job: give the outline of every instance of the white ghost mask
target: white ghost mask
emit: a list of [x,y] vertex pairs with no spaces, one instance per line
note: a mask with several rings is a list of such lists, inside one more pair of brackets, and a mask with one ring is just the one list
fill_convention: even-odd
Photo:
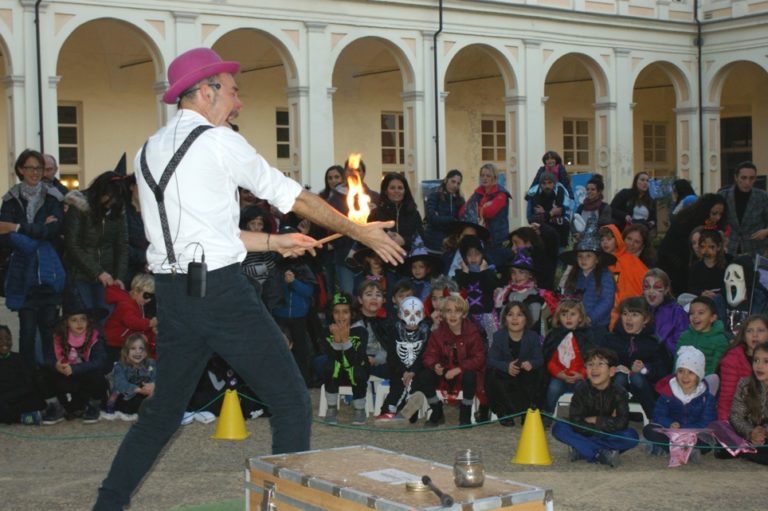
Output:
[[408,328],[413,329],[424,319],[424,306],[420,299],[413,297],[406,297],[400,304],[398,312],[398,317],[405,323]]
[[734,263],[727,266],[724,278],[726,300],[731,307],[737,307],[747,298],[747,287],[744,268],[739,264]]

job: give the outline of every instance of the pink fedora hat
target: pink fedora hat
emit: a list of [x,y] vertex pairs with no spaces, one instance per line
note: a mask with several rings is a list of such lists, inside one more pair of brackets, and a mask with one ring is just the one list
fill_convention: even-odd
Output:
[[232,61],[223,61],[217,53],[208,48],[197,48],[188,51],[177,57],[170,65],[168,69],[168,79],[170,86],[163,96],[163,101],[168,104],[175,104],[178,100],[180,94],[196,83],[206,78],[222,73],[236,74],[240,68],[240,63]]

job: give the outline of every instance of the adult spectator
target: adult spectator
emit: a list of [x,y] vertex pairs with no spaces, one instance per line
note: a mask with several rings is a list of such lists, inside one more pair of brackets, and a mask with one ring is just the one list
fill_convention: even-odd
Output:
[[511,195],[506,189],[497,183],[497,170],[495,165],[491,163],[486,163],[480,169],[479,175],[480,185],[470,197],[460,211],[459,216],[463,220],[479,224],[484,226],[491,232],[491,242],[493,246],[499,246],[507,239],[509,232],[509,202]]
[[146,237],[144,229],[144,223],[141,217],[141,208],[138,195],[138,187],[136,183],[136,176],[133,174],[126,178],[125,182],[127,187],[127,199],[125,207],[125,212],[127,227],[128,253],[128,274],[125,282],[130,283],[135,275],[139,273],[143,273],[147,271],[147,264],[146,253],[149,243]]
[[696,201],[697,197],[690,182],[685,179],[677,179],[672,184],[672,203],[670,206],[671,215],[675,215],[685,207]]
[[567,189],[570,199],[574,201],[574,195],[569,175],[565,167],[562,162],[562,159],[558,153],[550,150],[545,153],[542,157],[543,166],[539,168],[528,190],[539,184],[541,175],[545,172],[553,173],[556,183],[560,183]]
[[[100,491],[95,511],[122,509],[128,505],[131,495],[180,424],[184,409],[212,352],[217,352],[270,407],[273,432],[272,450],[276,453],[301,451],[310,449],[311,401],[282,333],[241,270],[240,263],[248,251],[274,250],[287,257],[314,250],[315,240],[298,233],[276,235],[238,230],[235,188],[241,186],[286,212],[292,211],[335,232],[343,233],[374,249],[388,263],[402,262],[403,251],[382,231],[382,223],[354,224],[333,210],[324,201],[272,167],[239,134],[230,129],[226,121],[242,108],[234,75],[241,66],[236,62],[225,62],[209,48],[195,48],[174,59],[168,70],[169,88],[163,98],[166,104],[178,104],[180,110],[148,141],[135,160],[143,216],[150,245],[147,255],[150,268],[155,275],[159,326],[157,380],[153,397],[145,402],[139,418],[126,435]],[[193,275],[186,274],[200,246],[205,249],[207,269]],[[187,155],[178,158],[178,169],[167,165],[182,144],[188,147]],[[207,284],[203,292],[192,285],[200,278]],[[167,181],[160,179],[167,169]]]
[[58,267],[62,273],[61,263],[51,243],[56,242],[63,228],[64,215],[61,203],[62,197],[56,188],[46,186],[42,181],[44,169],[44,156],[37,151],[26,149],[19,156],[14,165],[15,172],[20,181],[5,194],[0,211],[0,244],[12,250],[6,282],[0,283],[6,289],[6,305],[9,309],[18,311],[20,324],[19,351],[27,368],[35,369],[35,339],[39,330],[44,350],[52,350],[52,328],[61,299],[63,280],[57,285],[50,274]]
[[655,267],[656,259],[656,253],[652,243],[648,229],[642,224],[633,224],[624,229],[622,236],[624,240],[626,252],[637,257],[649,268]]
[[108,171],[96,176],[84,194],[68,194],[66,201],[69,206],[64,220],[65,263],[68,273],[68,283],[75,288],[87,309],[108,309],[105,300],[105,288],[110,285],[117,285],[124,290],[128,267],[128,239],[125,212],[125,197],[124,178],[113,171]]
[[724,196],[710,193],[703,195],[695,202],[673,217],[670,227],[659,246],[658,253],[658,267],[663,270],[669,275],[672,285],[672,291],[675,296],[688,290],[688,273],[691,257],[691,249],[688,237],[695,228],[700,227],[725,231],[726,227],[727,208]]
[[764,191],[753,187],[758,173],[756,167],[752,162],[747,161],[738,165],[735,175],[735,184],[719,192],[726,199],[726,218],[731,230],[727,245],[728,252],[735,256],[742,253],[763,255],[768,247],[768,194]]
[[459,212],[465,201],[460,192],[463,176],[459,170],[454,169],[449,171],[438,188],[428,195],[426,205],[424,243],[428,250],[438,253],[443,253],[443,240],[450,235],[452,223],[458,219]]
[[62,196],[62,199],[70,190],[57,178],[58,168],[57,161],[53,155],[45,154],[44,159],[45,165],[43,173],[43,182],[49,186],[56,188]]
[[622,189],[615,196],[610,205],[613,218],[620,231],[629,225],[637,223],[645,225],[651,233],[655,233],[656,223],[656,201],[649,195],[649,174],[645,172],[639,172],[634,176],[631,188]]
[[598,174],[593,174],[586,185],[586,195],[582,202],[576,209],[575,213],[581,215],[586,225],[591,217],[596,217],[598,228],[612,223],[611,206],[605,202],[603,194],[604,190],[604,183],[602,175]]
[[395,221],[394,228],[388,233],[397,244],[409,251],[412,245],[414,236],[418,235],[423,237],[423,229],[422,220],[411,192],[406,177],[401,173],[391,173],[386,175],[382,181],[379,197],[378,207],[369,214],[369,221]]
[[[336,274],[334,260],[335,253],[333,242],[323,246],[318,252],[318,263],[322,269],[323,282],[325,286],[326,291],[332,295],[335,291],[336,287]],[[336,188],[344,182],[345,174],[344,168],[339,165],[332,165],[326,170],[324,178],[324,188],[318,194],[320,197],[331,205],[337,193]],[[310,231],[310,235],[318,239],[322,238],[331,233],[319,226],[313,224]]]

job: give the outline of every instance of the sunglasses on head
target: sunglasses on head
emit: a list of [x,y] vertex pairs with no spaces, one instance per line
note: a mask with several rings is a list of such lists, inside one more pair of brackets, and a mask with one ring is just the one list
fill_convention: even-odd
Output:
[[144,292],[143,291],[142,295],[145,300],[151,300],[155,297],[154,293]]

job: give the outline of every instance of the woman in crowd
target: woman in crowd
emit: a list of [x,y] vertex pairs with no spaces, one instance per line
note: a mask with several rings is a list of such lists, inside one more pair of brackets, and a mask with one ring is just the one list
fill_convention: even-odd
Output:
[[654,248],[653,248],[649,230],[643,224],[634,224],[625,228],[622,234],[624,240],[626,252],[637,257],[649,268],[655,266],[656,260],[656,253]]
[[499,246],[506,240],[509,233],[509,202],[511,195],[505,188],[498,184],[496,165],[487,162],[480,168],[480,184],[470,197],[460,213],[460,217],[464,220],[478,223],[488,228],[491,234],[491,243],[494,247]]
[[703,195],[695,202],[681,211],[673,218],[672,223],[658,249],[658,267],[662,269],[670,276],[672,283],[672,291],[675,296],[688,290],[688,273],[691,250],[689,242],[689,235],[697,227],[702,226],[713,229],[725,230],[726,202],[724,198],[717,194],[708,193]]
[[597,224],[599,228],[612,222],[611,207],[604,199],[603,193],[604,189],[604,184],[603,177],[599,174],[594,174],[587,183],[586,188],[586,196],[580,205],[577,207],[575,212],[580,215],[584,219],[585,223],[593,216],[597,217]]
[[461,187],[463,176],[459,170],[454,169],[449,171],[437,190],[433,191],[429,196],[426,203],[426,226],[424,234],[424,243],[429,251],[441,253],[443,240],[450,234],[452,222],[458,219],[459,210],[464,205],[464,199],[461,194]]
[[382,181],[379,198],[378,207],[372,211],[369,217],[369,221],[394,221],[395,225],[393,230],[389,232],[390,236],[401,246],[409,252],[414,236],[423,234],[422,220],[410,190],[407,180],[402,173],[392,173],[386,175]]
[[690,181],[683,179],[677,179],[672,184],[672,203],[670,207],[671,215],[675,215],[681,211],[685,207],[696,201],[697,197],[691,185]]
[[62,195],[54,188],[47,187],[42,181],[44,158],[39,152],[28,149],[20,154],[14,166],[16,174],[20,181],[5,194],[0,212],[0,244],[13,250],[9,264],[7,281],[2,283],[6,291],[6,305],[9,309],[18,311],[20,324],[19,351],[27,367],[31,369],[35,368],[35,340],[38,330],[41,336],[42,344],[46,349],[52,346],[52,328],[60,298],[62,281],[57,291],[54,281],[44,282],[46,269],[50,269],[52,263],[61,268],[61,263],[52,245],[58,240],[63,227],[64,214],[61,205]]
[[620,190],[615,196],[610,205],[614,223],[622,230],[629,225],[639,223],[645,225],[652,233],[655,232],[656,222],[656,201],[649,195],[649,174],[645,172],[639,172],[634,177],[631,188]]

